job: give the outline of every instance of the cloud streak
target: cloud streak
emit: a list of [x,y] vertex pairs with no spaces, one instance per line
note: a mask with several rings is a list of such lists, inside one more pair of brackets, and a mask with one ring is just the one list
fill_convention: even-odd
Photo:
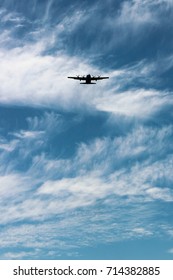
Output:
[[[91,65],[88,59],[81,60],[80,56],[74,56],[73,58],[68,54],[59,50],[51,54],[46,54],[57,42],[59,36],[61,46],[61,35],[66,33],[69,28],[74,30],[83,23],[80,21],[86,21],[86,12],[76,10],[71,17],[64,17],[49,34],[47,29],[37,39],[37,35],[31,32],[31,36],[35,39],[33,43],[25,39],[23,46],[19,41],[19,46],[10,49],[0,48],[0,61],[3,70],[1,74],[0,85],[1,94],[0,97],[0,102],[4,104],[15,104],[61,108],[69,111],[80,110],[80,108],[88,108],[96,110],[101,110],[121,114],[140,117],[140,115],[148,116],[166,106],[170,103],[171,96],[163,97],[163,93],[152,89],[153,84],[157,81],[157,77],[151,78],[154,73],[155,65],[147,62],[143,63],[138,63],[132,67],[114,71],[109,71],[110,81],[100,85],[99,89],[92,88],[92,91],[86,87],[81,93],[81,88],[76,82],[66,80],[69,74],[74,75],[79,73],[84,74],[88,73],[97,74],[102,70]],[[5,42],[5,46],[8,42],[13,42],[13,28],[7,33],[2,33],[0,40]],[[140,85],[142,78],[144,88],[149,81],[151,88],[147,90],[143,89],[145,88],[135,89],[133,85],[135,80]],[[137,1],[133,1],[134,12],[144,8]],[[128,8],[129,2],[124,1],[122,5],[121,15]],[[10,13],[4,18],[19,18],[19,16],[14,16]],[[53,2],[47,8],[47,19],[49,10]],[[106,97],[101,93],[106,91]],[[22,17],[20,21],[25,21]],[[150,1],[147,1],[150,7]]]
[[[173,179],[171,174],[172,162],[172,147],[166,144],[172,136],[172,127],[170,126],[161,130],[148,128],[138,127],[129,132],[128,135],[111,138],[96,139],[89,144],[79,144],[73,157],[65,159],[61,158],[57,159],[46,156],[46,147],[48,146],[56,124],[58,129],[57,121],[61,124],[57,118],[51,114],[46,114],[45,118],[29,120],[29,123],[33,130],[23,131],[12,134],[16,141],[13,147],[13,153],[19,155],[12,160],[10,149],[4,149],[1,158],[1,165],[5,165],[10,156],[11,162],[11,168],[7,171],[6,176],[1,175],[1,196],[3,203],[1,212],[5,213],[1,218],[1,223],[7,224],[13,221],[21,221],[27,219],[35,221],[53,217],[60,214],[80,208],[84,208],[95,205],[98,200],[103,200],[111,196],[122,198],[127,195],[129,202],[147,201],[148,202],[160,200],[164,202],[171,202],[173,199],[173,194],[171,188],[171,183]],[[11,185],[13,190],[13,198],[8,204],[8,209],[6,209],[6,203],[11,194]],[[27,162],[24,174],[20,168]],[[11,139],[11,143],[6,142],[6,147],[10,146],[15,141]],[[48,131],[44,130],[42,124],[45,124]],[[18,161],[23,158],[19,169]],[[40,153],[40,146],[45,152]],[[157,142],[157,146],[153,147],[155,142]],[[52,129],[48,126],[50,122]],[[48,137],[44,138],[47,133]]]

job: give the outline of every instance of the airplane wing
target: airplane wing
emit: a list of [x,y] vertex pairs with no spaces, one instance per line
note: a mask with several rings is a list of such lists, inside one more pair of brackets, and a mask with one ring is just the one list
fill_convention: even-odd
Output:
[[98,76],[95,76],[91,77],[91,80],[96,80],[94,81],[105,79],[109,79],[109,77],[104,77]]
[[82,80],[86,80],[86,77],[82,76],[78,76],[74,77],[71,76],[67,78],[79,80],[81,81]]

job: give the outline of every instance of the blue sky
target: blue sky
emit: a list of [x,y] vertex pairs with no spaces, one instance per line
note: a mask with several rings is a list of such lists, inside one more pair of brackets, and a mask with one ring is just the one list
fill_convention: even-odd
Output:
[[[171,0],[121,0],[90,1],[44,0],[0,0],[0,172],[0,259],[173,259],[173,222],[172,218],[173,206],[173,130],[172,95],[173,85],[172,81],[173,67],[173,28],[172,24],[173,4]],[[84,86],[75,81],[66,79],[70,75],[84,75],[89,73],[95,75],[108,75],[111,79],[98,82],[97,85]]]

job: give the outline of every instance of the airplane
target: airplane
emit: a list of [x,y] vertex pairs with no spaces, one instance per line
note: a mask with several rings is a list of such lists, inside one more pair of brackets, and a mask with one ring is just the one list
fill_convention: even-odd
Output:
[[85,76],[79,76],[79,75],[75,77],[71,77],[71,76],[67,78],[74,79],[82,81],[86,81],[79,84],[97,84],[91,81],[95,81],[103,79],[109,79],[109,77],[93,76],[92,76],[89,74]]

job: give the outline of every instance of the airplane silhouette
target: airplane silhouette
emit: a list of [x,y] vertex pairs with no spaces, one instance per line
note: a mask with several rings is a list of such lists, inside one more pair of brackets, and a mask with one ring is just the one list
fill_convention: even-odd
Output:
[[97,84],[91,81],[95,81],[105,79],[109,79],[109,77],[93,76],[92,76],[89,74],[85,76],[79,76],[79,75],[75,77],[70,76],[70,77],[67,78],[74,79],[82,81],[86,81],[79,84]]

